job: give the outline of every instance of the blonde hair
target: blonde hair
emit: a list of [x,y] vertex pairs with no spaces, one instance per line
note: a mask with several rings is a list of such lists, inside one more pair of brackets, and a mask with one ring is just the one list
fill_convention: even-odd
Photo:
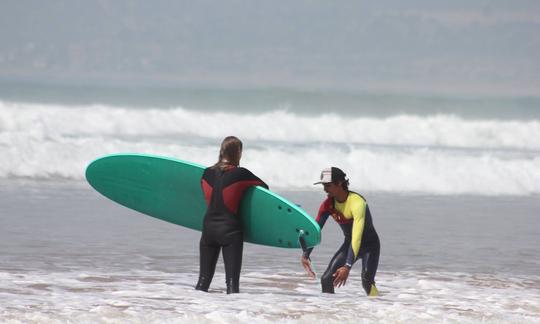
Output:
[[226,167],[233,166],[238,166],[240,161],[242,150],[243,145],[240,139],[234,136],[228,136],[222,141],[221,145],[218,160],[214,165],[213,168],[225,169]]

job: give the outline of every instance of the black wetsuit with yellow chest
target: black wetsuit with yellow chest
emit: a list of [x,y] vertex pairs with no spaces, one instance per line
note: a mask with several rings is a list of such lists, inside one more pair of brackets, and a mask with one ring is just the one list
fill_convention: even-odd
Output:
[[223,170],[219,168],[210,167],[205,170],[201,179],[201,185],[208,208],[203,221],[203,228],[200,243],[200,275],[195,289],[207,291],[214,275],[217,260],[221,249],[223,250],[223,257],[226,277],[227,293],[239,293],[239,280],[242,262],[243,240],[242,224],[238,212],[244,192],[250,187],[259,185],[268,188],[266,184],[246,168],[230,166]]
[[[332,198],[327,198],[321,205],[316,220],[319,225],[322,229],[328,218],[330,216],[338,223],[342,230],[344,235],[344,242],[332,258],[325,272],[321,278],[322,292],[334,293],[333,276],[337,269],[343,266],[351,268],[355,261],[362,258],[362,284],[368,295],[376,293],[371,289],[375,282],[375,276],[378,265],[380,250],[380,241],[374,227],[370,211],[367,202],[362,196],[357,193],[349,191],[346,201],[341,203]],[[304,257],[309,258],[312,248],[304,252]]]

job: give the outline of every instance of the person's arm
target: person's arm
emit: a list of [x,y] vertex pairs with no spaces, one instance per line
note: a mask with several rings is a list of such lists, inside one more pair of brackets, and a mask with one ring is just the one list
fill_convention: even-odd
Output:
[[[321,232],[330,214],[329,212],[323,209],[322,205],[317,216],[316,220],[321,230]],[[314,248],[315,247],[311,247],[304,251],[303,256],[305,258],[309,260],[310,255]]]
[[[310,247],[312,248],[303,249],[303,253],[301,257],[301,262],[304,268],[308,274],[311,278],[315,278],[316,275],[311,266],[310,255],[314,248],[315,247]],[[328,199],[321,204],[316,220],[321,230],[324,226],[330,214],[328,211],[329,200]]]
[[200,181],[201,187],[207,206],[209,205],[211,197],[213,191],[213,187],[212,185],[214,180],[213,177],[213,173],[209,172],[209,168],[208,168],[204,170],[204,171]]
[[361,245],[362,237],[365,223],[366,203],[363,199],[360,198],[351,203],[355,204],[352,206],[353,220],[352,237],[345,265],[342,267],[338,268],[334,274],[334,286],[339,287],[345,284],[349,274],[350,270],[354,263],[358,255]]
[[269,186],[262,180],[254,174],[249,170],[245,168],[241,168],[243,172],[243,176],[245,177],[245,180],[250,180],[252,185],[264,187],[264,188],[269,189]]
[[358,255],[361,245],[362,238],[365,224],[366,203],[363,199],[359,198],[358,201],[355,201],[352,207],[353,221],[352,235],[351,244],[348,253],[346,263],[347,267],[351,268]]

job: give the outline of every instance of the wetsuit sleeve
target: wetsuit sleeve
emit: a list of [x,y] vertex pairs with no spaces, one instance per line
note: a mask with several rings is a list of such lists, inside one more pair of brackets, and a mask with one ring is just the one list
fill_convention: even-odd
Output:
[[203,172],[203,174],[201,178],[201,186],[203,193],[207,205],[208,207],[213,190],[213,184],[214,180],[213,173],[209,171],[211,170],[208,168]]
[[226,172],[228,172],[227,180],[224,182],[222,190],[223,201],[225,205],[232,214],[237,214],[243,196],[248,187],[257,186],[269,187],[264,182],[247,169],[243,168],[237,168]]
[[267,184],[254,174],[252,172],[245,168],[241,168],[241,169],[245,178],[245,180],[252,181],[252,185],[264,187],[264,188],[269,189],[269,187]]
[[[323,202],[320,207],[316,218],[316,222],[317,222],[321,230],[324,226],[330,214],[330,212],[328,209],[328,204],[329,204],[328,200],[324,202]],[[303,256],[308,259],[313,249],[313,246],[305,251],[304,250]]]
[[366,207],[367,205],[364,199],[358,197],[358,199],[353,199],[355,200],[350,203],[354,204],[350,207],[352,208],[353,220],[352,234],[351,245],[349,249],[347,257],[346,266],[351,267],[358,256],[360,250],[363,233],[364,229],[365,221]]

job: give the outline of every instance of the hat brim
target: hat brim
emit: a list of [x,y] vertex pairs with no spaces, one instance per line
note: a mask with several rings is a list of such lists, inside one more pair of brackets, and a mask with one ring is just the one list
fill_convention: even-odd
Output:
[[323,184],[330,183],[332,182],[327,182],[319,181],[312,184],[314,185]]

